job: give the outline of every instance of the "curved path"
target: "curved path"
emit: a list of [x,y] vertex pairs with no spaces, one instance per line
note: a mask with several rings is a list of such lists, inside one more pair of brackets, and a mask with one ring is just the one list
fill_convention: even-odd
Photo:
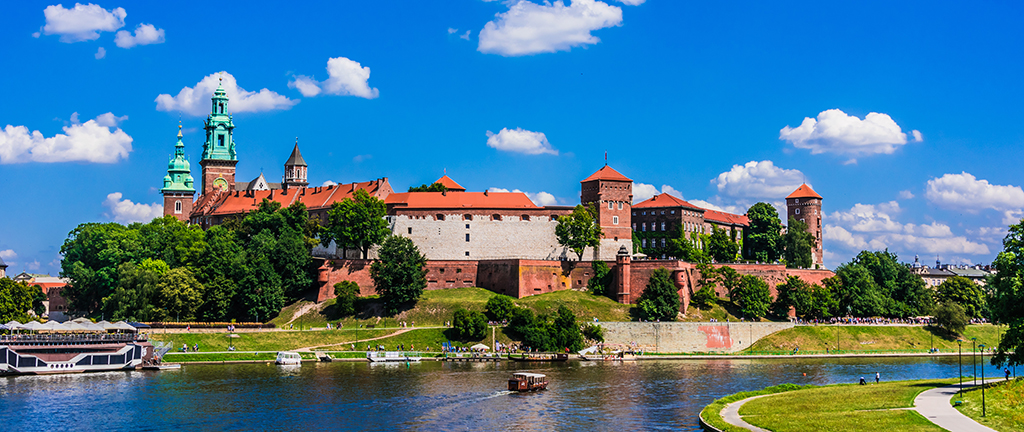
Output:
[[724,421],[732,425],[756,432],[771,432],[769,431],[752,425],[744,421],[741,417],[738,412],[742,405],[752,400],[768,396],[771,396],[775,394],[763,395],[755,396],[730,403],[723,408],[720,414]]
[[296,352],[309,352],[316,348],[322,348],[366,342],[378,340],[387,338],[405,333],[415,329],[413,328],[402,328],[396,332],[378,337],[338,343],[333,344],[310,346],[312,347],[306,347],[295,349]]
[[[924,391],[917,396],[914,401],[914,407],[920,414],[930,421],[943,428],[952,431],[973,431],[995,432],[995,430],[985,426],[968,417],[953,407],[950,402],[952,397],[956,395],[960,386],[955,384],[949,386],[939,387]],[[964,388],[974,386],[965,384]]]

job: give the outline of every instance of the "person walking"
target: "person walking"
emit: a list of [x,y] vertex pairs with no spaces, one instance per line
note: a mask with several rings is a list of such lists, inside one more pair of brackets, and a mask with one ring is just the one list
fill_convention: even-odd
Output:
[[878,384],[880,380],[880,373],[878,372],[876,372],[876,377],[875,375],[876,383],[877,384]]
[[1008,381],[1010,377],[1010,372],[1009,368],[1004,368],[1005,377],[1005,381],[1006,379]]

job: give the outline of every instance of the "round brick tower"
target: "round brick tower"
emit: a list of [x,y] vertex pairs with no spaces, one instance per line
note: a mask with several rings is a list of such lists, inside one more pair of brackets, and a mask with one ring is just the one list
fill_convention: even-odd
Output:
[[812,261],[817,266],[823,267],[822,221],[821,203],[823,198],[806,184],[803,184],[786,198],[787,204],[787,223],[790,218],[798,220],[806,223],[808,232],[813,235],[815,240],[812,252]]

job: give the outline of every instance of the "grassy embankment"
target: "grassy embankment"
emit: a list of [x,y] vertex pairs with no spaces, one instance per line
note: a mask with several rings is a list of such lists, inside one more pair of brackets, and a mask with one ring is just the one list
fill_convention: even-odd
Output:
[[[982,396],[980,387],[973,387],[964,391],[964,395],[962,399],[965,403],[957,408],[961,412],[982,424],[999,431],[1007,432],[1024,430],[1024,379],[1019,378],[985,385],[985,407],[986,415],[982,417]],[[958,399],[955,395],[954,400]]]
[[[799,348],[799,353],[825,352],[826,348],[831,351],[836,349],[838,342],[841,353],[899,352],[925,352],[933,346],[946,353],[957,351],[956,339],[948,337],[944,332],[936,328],[919,326],[849,326],[845,325],[833,326],[799,326],[763,337],[744,353],[773,352],[792,352],[794,348]],[[970,338],[977,337],[979,342],[989,346],[996,346],[1006,327],[991,325],[972,325],[967,328],[963,337],[968,341],[964,346],[964,352],[969,353],[971,348]]]
[[810,386],[797,390],[785,391],[785,387],[797,387],[790,385],[777,386],[757,392],[746,392],[728,396],[706,407],[701,414],[705,420],[724,431],[743,431],[724,422],[719,415],[725,404],[759,394],[779,393],[749,401],[739,409],[743,420],[753,425],[778,432],[815,430],[820,431],[874,431],[881,430],[918,431],[943,431],[912,409],[914,399],[921,391],[951,383],[953,380],[918,380],[909,381],[886,382],[864,386],[845,384],[816,387]]

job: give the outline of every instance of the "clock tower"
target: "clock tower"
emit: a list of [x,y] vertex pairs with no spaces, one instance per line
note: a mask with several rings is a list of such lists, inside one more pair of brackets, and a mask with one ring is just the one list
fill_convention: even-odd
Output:
[[237,158],[233,136],[234,125],[228,109],[228,95],[220,83],[211,98],[212,105],[211,113],[205,123],[206,139],[200,164],[202,168],[202,194],[211,193],[219,189],[230,192],[234,190],[235,176],[235,166],[237,162]]

